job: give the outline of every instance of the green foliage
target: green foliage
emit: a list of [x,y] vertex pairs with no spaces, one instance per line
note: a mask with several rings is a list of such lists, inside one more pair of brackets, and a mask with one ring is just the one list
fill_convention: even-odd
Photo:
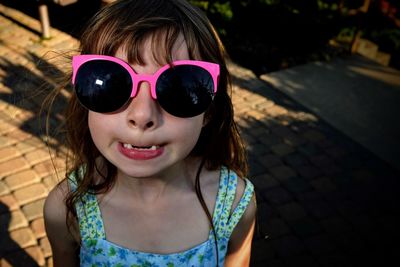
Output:
[[330,1],[318,0],[317,2],[319,10],[324,10],[337,11],[339,8],[339,1]]
[[205,11],[207,11],[209,7],[209,1],[204,1],[190,0],[189,2]]
[[[329,40],[334,39],[345,44],[351,43],[357,31],[362,30],[364,38],[370,38],[391,54],[396,50],[399,55],[400,45],[400,29],[395,30],[386,24],[379,13],[380,11],[378,1],[371,1],[371,5],[367,14],[358,14],[350,16],[347,11],[352,9],[356,10],[363,5],[364,0],[212,0],[208,1],[188,0],[192,3],[204,10],[221,36],[231,57],[239,63],[252,69],[256,72],[272,71],[280,68],[285,61],[289,63],[285,65],[294,65],[290,62],[299,63],[302,59],[311,55],[326,56],[322,51],[328,46]],[[396,6],[400,7],[400,0],[387,0]],[[360,19],[367,19],[367,23],[360,23]]]
[[215,2],[211,7],[210,10],[211,13],[215,13],[219,14],[221,18],[225,21],[229,21],[232,19],[233,15],[232,8],[231,10],[231,5],[229,1],[228,1],[224,3]]
[[282,1],[280,0],[259,0],[260,3],[268,5],[276,5],[280,3]]
[[380,31],[377,30],[371,33],[371,38],[377,40],[377,42],[381,42],[382,44],[388,48],[391,48],[395,50],[400,50],[400,29],[396,28],[398,29],[387,29]]
[[210,15],[214,15],[217,18],[224,21],[230,21],[232,18],[233,14],[230,1],[206,1],[190,0],[191,3],[205,11]]
[[354,27],[344,27],[346,28],[342,28],[339,32],[336,39],[337,39],[337,41],[344,43],[351,43],[356,33],[356,28]]

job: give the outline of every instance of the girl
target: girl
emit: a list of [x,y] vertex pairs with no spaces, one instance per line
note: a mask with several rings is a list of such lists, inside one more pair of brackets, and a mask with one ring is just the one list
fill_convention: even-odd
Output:
[[183,0],[121,0],[108,5],[97,13],[82,35],[80,54],[73,57],[71,82],[74,88],[66,113],[67,142],[72,152],[67,161],[70,165],[67,178],[53,189],[46,200],[44,211],[46,229],[53,253],[54,266],[120,266],[249,266],[251,245],[254,228],[256,207],[252,184],[245,178],[247,167],[244,150],[233,117],[232,105],[228,93],[230,87],[223,46],[214,29],[203,13]]

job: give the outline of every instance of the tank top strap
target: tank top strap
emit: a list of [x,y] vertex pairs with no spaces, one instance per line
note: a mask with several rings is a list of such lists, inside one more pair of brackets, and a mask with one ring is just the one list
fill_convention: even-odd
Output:
[[236,208],[232,212],[233,203],[236,195],[238,180],[239,179],[237,175],[234,171],[230,170],[225,167],[222,167],[221,170],[220,182],[215,211],[214,218],[214,224],[218,237],[222,237],[229,238],[240,219],[243,215],[250,201],[254,191],[254,187],[250,181],[246,178],[244,179],[246,184],[244,192]]
[[[99,206],[97,200],[95,193],[87,192],[75,203],[75,206],[80,232],[82,242],[96,242],[95,239],[105,239],[105,234],[104,227]],[[84,169],[82,166],[80,169],[70,174],[68,178],[69,183],[72,191],[75,191],[77,187],[77,175],[82,176]]]
[[254,187],[252,183],[246,178],[244,179],[245,183],[245,189],[243,194],[238,204],[234,210],[231,214],[228,220],[225,235],[229,237],[232,233],[235,227],[243,215],[245,211],[251,200],[254,193]]
[[230,170],[223,166],[221,168],[219,189],[218,191],[215,211],[214,218],[214,226],[216,230],[218,237],[223,237],[225,234],[225,229],[227,225],[229,218],[230,212],[232,207],[236,192],[237,181],[237,177],[236,173]]

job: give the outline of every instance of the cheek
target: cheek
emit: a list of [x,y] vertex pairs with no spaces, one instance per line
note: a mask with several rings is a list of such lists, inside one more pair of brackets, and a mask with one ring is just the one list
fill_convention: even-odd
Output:
[[188,119],[185,119],[185,121],[180,121],[180,123],[174,124],[176,125],[172,128],[174,132],[173,135],[178,140],[184,144],[190,152],[197,142],[198,139],[203,126],[203,115]]
[[99,119],[96,113],[89,112],[88,117],[88,126],[92,135],[96,132],[97,132],[97,129],[102,128],[101,121],[100,117]]
[[88,125],[92,139],[97,148],[101,148],[102,144],[108,139],[106,137],[111,133],[107,132],[114,127],[110,127],[111,125],[110,126],[111,121],[107,119],[107,117],[101,114],[96,113],[92,112],[89,112],[88,117]]

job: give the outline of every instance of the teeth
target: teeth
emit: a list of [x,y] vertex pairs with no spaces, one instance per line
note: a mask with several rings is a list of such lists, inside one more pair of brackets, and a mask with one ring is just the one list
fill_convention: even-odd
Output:
[[125,148],[130,149],[145,150],[155,150],[159,147],[155,145],[153,145],[150,147],[142,147],[132,146],[134,145],[124,143],[123,146]]
[[133,149],[133,146],[130,144],[125,144],[124,142],[123,147],[129,149]]

